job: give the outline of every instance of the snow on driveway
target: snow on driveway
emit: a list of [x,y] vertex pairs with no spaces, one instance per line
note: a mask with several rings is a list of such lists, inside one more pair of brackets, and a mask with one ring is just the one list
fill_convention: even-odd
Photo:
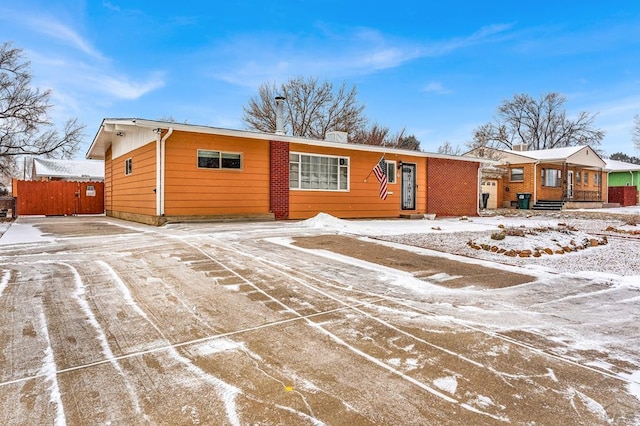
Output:
[[[343,221],[324,214],[303,222],[178,224],[155,228],[102,217],[19,219],[0,239],[0,420],[2,424],[48,423],[207,424],[494,424],[513,423],[562,424],[640,424],[640,338],[636,330],[640,314],[640,270],[626,274],[554,267],[558,262],[541,265],[506,263],[501,258],[483,253],[483,259],[401,244],[418,236],[451,242],[462,235],[495,232],[500,226],[556,226],[560,220],[549,218],[483,218],[418,221],[389,220]],[[335,233],[379,242],[379,250],[390,248],[522,272],[535,278],[523,285],[491,289],[473,285],[447,289],[434,278],[423,276],[322,250],[302,249],[292,244],[294,238]],[[565,256],[580,259],[620,247],[612,244]],[[620,261],[622,251],[608,254]]]

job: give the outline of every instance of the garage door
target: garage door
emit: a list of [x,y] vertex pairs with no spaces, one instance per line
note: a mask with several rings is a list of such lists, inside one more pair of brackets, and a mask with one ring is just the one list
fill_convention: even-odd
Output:
[[487,206],[488,209],[496,209],[497,205],[498,191],[497,193],[498,184],[497,180],[493,179],[489,179],[482,182],[482,193],[488,193],[489,195]]

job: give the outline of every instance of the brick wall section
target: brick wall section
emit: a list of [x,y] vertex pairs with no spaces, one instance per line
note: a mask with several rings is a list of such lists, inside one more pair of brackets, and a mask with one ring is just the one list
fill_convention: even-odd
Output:
[[271,170],[270,177],[270,210],[274,215],[276,220],[289,218],[289,142],[270,141],[270,164]]
[[436,158],[428,158],[427,163],[427,213],[434,213],[440,216],[476,216],[479,204],[478,195],[478,175],[479,163]]
[[[533,197],[534,189],[534,177],[535,169],[533,163],[527,163],[523,164],[511,164],[505,177],[503,183],[504,188],[503,193],[503,200],[513,203],[518,203],[517,193],[531,193],[530,206],[534,203]],[[511,181],[511,168],[522,168],[524,172],[524,181]],[[540,199],[539,195],[537,199]]]

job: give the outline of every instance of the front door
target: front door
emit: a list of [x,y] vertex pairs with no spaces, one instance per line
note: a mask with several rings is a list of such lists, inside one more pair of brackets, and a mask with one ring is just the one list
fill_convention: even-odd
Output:
[[567,196],[568,200],[573,198],[574,188],[574,172],[570,170],[567,173]]
[[403,163],[402,168],[402,207],[401,205],[402,210],[415,210],[416,206],[416,165]]

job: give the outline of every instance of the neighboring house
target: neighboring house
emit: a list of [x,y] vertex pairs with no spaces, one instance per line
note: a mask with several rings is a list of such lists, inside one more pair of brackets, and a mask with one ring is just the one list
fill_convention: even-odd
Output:
[[562,148],[529,151],[525,150],[500,150],[488,148],[479,148],[469,152],[464,156],[488,157],[498,161],[503,172],[498,176],[494,170],[488,174],[483,170],[483,182],[496,182],[498,205],[506,207],[521,207],[520,200],[529,199],[529,206],[535,209],[560,209],[564,207],[579,208],[591,208],[600,207],[608,201],[606,163],[590,146],[575,146]]
[[622,204],[622,206],[637,205],[640,198],[640,165],[613,160],[605,159],[608,172],[609,202]]
[[33,158],[32,180],[45,181],[66,181],[85,182],[87,181],[100,182],[104,181],[104,161],[88,160],[69,160],[47,159]]
[[[479,159],[345,143],[345,134],[330,134],[325,141],[274,134],[269,134],[139,119],[104,119],[87,153],[87,158],[105,161],[105,206],[107,215],[157,225],[172,219],[219,218],[306,219],[323,212],[342,218],[380,218],[434,214],[446,216],[477,215],[479,199]],[[380,185],[372,170],[384,154],[388,178],[388,197],[383,200],[380,196]]]

